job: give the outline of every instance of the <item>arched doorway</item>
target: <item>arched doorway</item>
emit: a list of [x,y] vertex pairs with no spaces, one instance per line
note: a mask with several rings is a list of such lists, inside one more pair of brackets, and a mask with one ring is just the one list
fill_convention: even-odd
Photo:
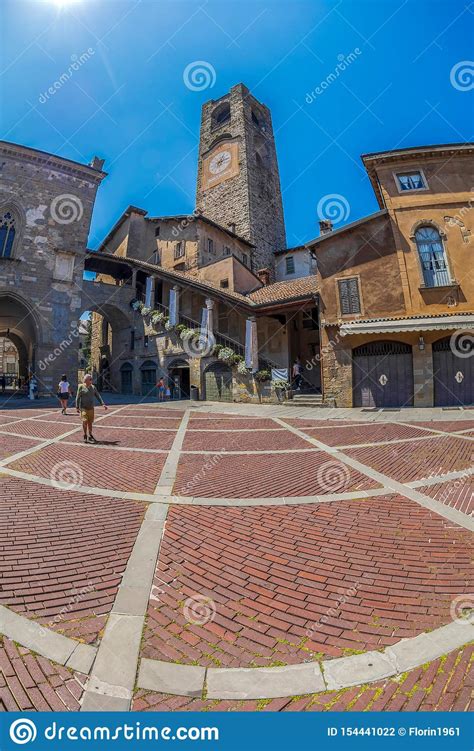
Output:
[[88,311],[90,323],[89,346],[86,346],[88,356],[84,357],[84,351],[79,354],[79,370],[81,369],[80,360],[86,358],[94,379],[100,390],[118,393],[122,392],[122,376],[121,367],[123,355],[132,348],[131,341],[135,334],[129,315],[112,303],[104,303],[102,304],[91,304]]
[[34,371],[41,384],[41,374],[47,367],[43,362],[36,362],[38,345],[40,341],[39,332],[39,325],[34,313],[25,301],[15,294],[0,294],[0,336],[4,341],[7,349],[13,345],[17,352],[17,386],[24,391],[29,377]]
[[122,365],[120,369],[121,377],[121,394],[129,394],[133,393],[133,366],[127,362]]
[[451,344],[451,337],[447,336],[432,344],[434,392],[434,406],[458,406],[474,404],[474,348],[464,351],[456,348],[454,340]]
[[411,346],[403,342],[389,341],[370,342],[352,350],[353,368],[353,407],[407,407],[413,405],[413,371],[412,350]]
[[171,392],[172,399],[189,399],[190,395],[190,372],[189,365],[184,359],[178,359],[171,362],[168,367],[168,380]]
[[156,396],[157,370],[157,366],[155,362],[147,359],[140,367],[141,375],[141,392],[142,396]]
[[205,396],[206,400],[232,402],[233,400],[232,375],[231,368],[225,364],[220,362],[215,362],[207,367],[204,373],[204,380]]

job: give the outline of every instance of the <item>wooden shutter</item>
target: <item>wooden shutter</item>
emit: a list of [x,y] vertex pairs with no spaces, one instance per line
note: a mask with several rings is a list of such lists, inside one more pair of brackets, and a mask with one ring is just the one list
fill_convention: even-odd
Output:
[[349,279],[338,280],[339,290],[339,294],[341,314],[343,315],[358,314],[361,312],[358,280],[357,278],[349,278]]

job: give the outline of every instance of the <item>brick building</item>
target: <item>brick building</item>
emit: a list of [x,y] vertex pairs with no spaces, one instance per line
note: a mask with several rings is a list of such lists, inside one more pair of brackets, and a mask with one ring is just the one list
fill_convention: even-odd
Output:
[[384,407],[417,406],[451,406],[474,403],[474,307],[473,240],[471,235],[474,165],[473,144],[452,144],[399,150],[364,155],[362,159],[379,203],[380,211],[331,233],[324,234],[307,245],[317,258],[320,297],[323,386],[325,401],[343,406]]

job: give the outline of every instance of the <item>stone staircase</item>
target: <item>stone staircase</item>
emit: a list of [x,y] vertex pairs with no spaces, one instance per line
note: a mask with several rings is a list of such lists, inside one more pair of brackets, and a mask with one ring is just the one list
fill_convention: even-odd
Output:
[[292,399],[285,401],[285,406],[302,407],[322,407],[322,393],[313,393],[295,392]]

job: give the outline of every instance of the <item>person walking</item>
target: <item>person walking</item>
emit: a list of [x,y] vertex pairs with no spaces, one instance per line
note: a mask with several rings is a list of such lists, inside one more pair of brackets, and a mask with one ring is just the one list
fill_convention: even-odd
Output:
[[66,410],[68,405],[69,396],[72,395],[72,390],[69,383],[67,379],[67,375],[63,374],[60,381],[58,385],[58,398],[60,402],[62,407],[61,414],[65,415],[67,414]]
[[107,407],[103,401],[98,391],[92,382],[92,375],[86,374],[81,385],[78,386],[76,398],[76,408],[78,413],[80,412],[83,424],[84,442],[96,443],[96,440],[92,434],[92,427],[94,420],[94,408],[95,398],[107,411]]
[[302,374],[303,369],[299,355],[295,360],[293,365],[292,372],[293,383],[295,390],[301,390]]

